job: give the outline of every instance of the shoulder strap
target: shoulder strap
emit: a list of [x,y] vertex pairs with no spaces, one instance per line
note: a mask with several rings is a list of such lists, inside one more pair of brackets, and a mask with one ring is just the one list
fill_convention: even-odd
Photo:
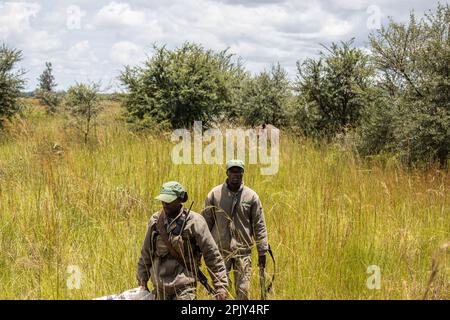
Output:
[[216,219],[215,200],[214,192],[212,192],[212,200],[209,206],[205,206],[202,211],[202,216],[206,210],[211,210],[212,214],[212,219],[213,223],[211,229],[210,228],[210,232],[216,223]]
[[[162,211],[159,217],[156,225],[161,238],[167,247],[170,253],[177,261],[179,263],[187,268],[186,264],[175,249],[173,247],[170,242],[168,234],[164,225],[164,221],[165,213],[166,212]],[[214,289],[210,286],[206,277],[197,266],[195,266],[196,270],[195,271],[196,276],[199,281],[206,289],[210,294],[215,295],[216,293]],[[190,207],[186,215],[186,222],[189,215],[191,209]],[[190,206],[192,207],[193,202]]]
[[180,264],[184,266],[184,262],[181,258],[177,251],[175,250],[170,242],[168,233],[164,224],[165,212],[163,211],[162,210],[157,221],[156,227],[164,243],[167,247],[170,253]]
[[239,191],[238,191],[233,195],[232,206],[232,210],[231,215],[234,220],[238,206],[238,205],[241,201],[242,193],[243,193],[243,189]]

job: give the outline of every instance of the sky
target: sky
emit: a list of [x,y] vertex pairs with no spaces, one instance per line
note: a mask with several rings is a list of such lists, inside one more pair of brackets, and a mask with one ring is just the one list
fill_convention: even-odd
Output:
[[363,49],[368,47],[368,34],[387,24],[389,16],[398,22],[407,22],[411,9],[419,16],[436,7],[439,1],[431,0],[310,0],[306,1],[272,0],[180,0],[90,1],[84,0],[43,1],[0,1],[0,42],[4,42],[9,47],[23,50],[23,59],[18,66],[26,70],[26,91],[34,90],[47,61],[52,62],[58,90],[65,90],[76,82],[101,81],[103,91],[123,91],[117,78],[124,66],[142,64],[152,53],[152,44],[164,45],[173,50],[187,41],[198,43],[207,49],[222,50],[226,49],[242,58],[245,68],[255,74],[270,68],[272,64],[279,62],[287,71],[290,78],[295,78],[297,62],[309,57],[316,57],[321,49],[321,44],[329,45],[333,42],[345,41],[355,37],[355,45]]

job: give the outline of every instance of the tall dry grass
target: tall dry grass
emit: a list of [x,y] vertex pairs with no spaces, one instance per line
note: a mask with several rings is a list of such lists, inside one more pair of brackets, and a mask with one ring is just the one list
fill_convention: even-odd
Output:
[[[170,156],[173,145],[167,136],[138,135],[128,131],[122,121],[118,120],[120,112],[117,105],[110,105],[100,120],[96,138],[87,147],[74,130],[67,126],[63,116],[50,118],[42,111],[30,111],[25,120],[16,120],[0,138],[0,299],[88,299],[107,294],[120,292],[135,286],[136,264],[150,215],[160,207],[153,199],[163,181],[180,180],[188,189],[196,211],[200,210],[207,192],[225,179],[224,167],[219,165],[173,165]],[[271,299],[450,299],[450,269],[448,248],[439,249],[441,245],[450,239],[450,172],[435,169],[424,172],[404,168],[393,159],[368,164],[338,146],[317,146],[282,133],[279,173],[272,176],[261,176],[258,165],[249,165],[245,175],[245,183],[259,193],[265,210],[270,242],[275,252],[278,268]],[[366,287],[369,265],[378,265],[381,271],[381,289],[372,291]],[[69,265],[77,265],[82,273],[80,289],[68,289]],[[252,298],[259,298],[258,270],[255,262],[251,290]],[[439,255],[438,269],[432,263],[438,251]],[[208,298],[204,290],[200,288],[200,298]],[[272,271],[270,261],[267,270],[269,276]]]

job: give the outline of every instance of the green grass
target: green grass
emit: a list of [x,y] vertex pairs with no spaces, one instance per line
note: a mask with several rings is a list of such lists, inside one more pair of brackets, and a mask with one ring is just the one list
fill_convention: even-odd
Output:
[[[121,292],[136,286],[135,270],[148,219],[160,206],[152,199],[164,181],[178,180],[187,186],[194,204],[193,210],[199,212],[209,189],[225,180],[223,165],[173,165],[170,156],[173,145],[167,136],[137,135],[127,130],[123,122],[118,120],[118,106],[112,105],[102,117],[95,142],[87,147],[61,116],[50,118],[38,110],[30,112],[25,120],[17,121],[0,138],[0,299],[91,299],[102,295]],[[450,172],[435,169],[424,172],[404,168],[392,158],[369,164],[337,146],[316,147],[312,143],[281,133],[280,170],[275,176],[261,176],[258,165],[249,165],[243,180],[261,196],[269,232],[269,239],[277,259],[276,283],[269,297],[273,299],[420,299],[424,295],[431,272],[432,261],[435,256],[439,269],[429,288],[428,299],[450,299],[450,268],[448,248],[439,250],[439,246],[450,240]],[[366,287],[367,269],[371,264],[381,267],[381,290],[371,290]],[[79,266],[82,276],[80,290],[69,290],[66,283],[70,275],[66,270],[69,265]],[[259,298],[258,271],[255,258],[251,294],[252,298]],[[208,298],[202,287],[199,298]],[[269,259],[268,276],[274,271]]]

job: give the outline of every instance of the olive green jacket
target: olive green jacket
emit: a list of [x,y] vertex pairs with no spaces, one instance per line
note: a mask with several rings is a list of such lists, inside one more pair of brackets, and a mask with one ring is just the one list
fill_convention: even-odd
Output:
[[260,199],[256,192],[242,184],[240,188],[237,192],[232,192],[228,187],[226,181],[224,184],[217,186],[211,190],[206,199],[204,208],[202,213],[214,238],[224,258],[242,254],[250,254],[255,239],[257,250],[259,255],[265,254],[268,249],[268,245],[267,232],[263,210]]
[[156,225],[161,212],[154,213],[150,220],[138,263],[137,272],[137,279],[140,285],[146,284],[151,277],[153,287],[160,291],[164,291],[168,294],[174,294],[176,290],[188,285],[192,285],[196,283],[196,278],[195,274],[202,255],[214,285],[216,289],[227,287],[228,283],[224,261],[203,217],[197,213],[191,211],[186,221],[181,235],[174,235],[173,232],[176,228],[176,222],[187,210],[183,207],[180,213],[172,222],[165,216],[165,225],[171,244],[185,262],[184,267],[170,254],[168,249],[157,231]]

